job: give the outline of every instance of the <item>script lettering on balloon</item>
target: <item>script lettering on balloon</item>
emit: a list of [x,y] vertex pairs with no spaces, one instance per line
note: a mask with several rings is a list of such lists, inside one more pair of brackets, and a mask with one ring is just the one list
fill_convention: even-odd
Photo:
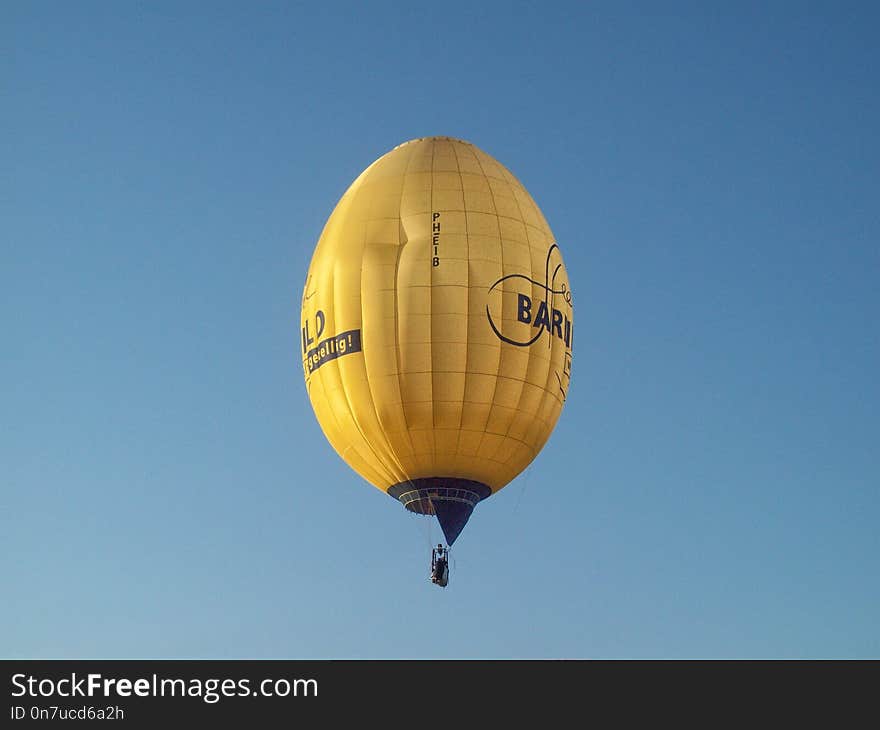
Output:
[[362,351],[361,329],[350,330],[319,340],[314,346],[310,347],[322,334],[325,328],[326,318],[323,310],[317,310],[313,321],[307,320],[302,326],[302,337],[304,360],[304,367],[307,377],[327,362],[349,354]]

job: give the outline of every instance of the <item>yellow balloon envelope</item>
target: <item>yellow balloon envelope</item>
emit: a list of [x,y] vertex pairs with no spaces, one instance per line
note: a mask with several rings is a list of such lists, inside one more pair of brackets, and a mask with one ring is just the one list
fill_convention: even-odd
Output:
[[549,437],[559,417],[568,391],[572,364],[573,312],[571,288],[560,250],[542,212],[521,183],[495,159],[468,142],[447,137],[425,137],[401,144],[371,164],[349,187],[327,221],[312,258],[302,298],[302,352],[305,381],[312,407],[327,439],[346,462],[370,483],[402,502],[409,511],[437,516],[450,546],[459,534],[478,502],[503,488],[533,461]]

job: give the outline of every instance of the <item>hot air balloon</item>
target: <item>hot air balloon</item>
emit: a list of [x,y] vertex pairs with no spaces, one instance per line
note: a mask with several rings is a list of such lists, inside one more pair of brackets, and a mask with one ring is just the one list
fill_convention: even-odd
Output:
[[[477,504],[505,487],[534,460],[555,427],[568,393],[572,365],[573,315],[572,292],[558,243],[538,205],[509,169],[471,143],[450,137],[424,137],[400,144],[368,166],[347,189],[325,224],[312,258],[303,293],[301,325],[303,369],[308,396],[323,433],[342,459],[367,481],[400,502],[411,512],[437,516],[448,546],[454,544]],[[446,549],[438,544],[446,571]]]

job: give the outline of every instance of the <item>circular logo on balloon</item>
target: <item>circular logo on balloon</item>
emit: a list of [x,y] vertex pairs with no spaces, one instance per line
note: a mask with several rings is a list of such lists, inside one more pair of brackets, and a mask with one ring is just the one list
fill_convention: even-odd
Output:
[[[493,319],[488,303],[486,307],[487,317],[491,328],[498,338],[509,344],[520,347],[527,347],[537,342],[545,332],[551,337],[556,337],[565,344],[566,349],[570,351],[573,329],[570,314],[572,310],[572,295],[567,283],[558,245],[554,243],[549,249],[546,258],[544,282],[538,281],[522,274],[511,274],[500,278],[488,289],[489,294],[508,281],[521,283],[523,289],[528,289],[528,293],[517,292],[517,324],[524,324],[530,326],[529,334],[524,335],[522,327],[517,327],[516,332],[503,332],[502,327]],[[536,288],[542,290],[543,295],[536,300],[533,295]]]
[[[492,330],[501,341],[517,347],[530,347],[539,341],[546,332],[548,347],[552,346],[554,337],[565,345],[561,369],[554,369],[560,400],[565,401],[571,376],[573,325],[571,316],[573,312],[572,297],[558,245],[554,243],[547,251],[543,283],[523,274],[511,274],[500,278],[489,288],[488,294],[500,287],[504,292],[505,282],[512,282],[506,286],[508,292],[513,287],[517,296],[517,314],[515,323],[499,324],[494,319],[487,303],[486,310],[487,319]],[[536,290],[541,292],[541,296],[533,296]]]

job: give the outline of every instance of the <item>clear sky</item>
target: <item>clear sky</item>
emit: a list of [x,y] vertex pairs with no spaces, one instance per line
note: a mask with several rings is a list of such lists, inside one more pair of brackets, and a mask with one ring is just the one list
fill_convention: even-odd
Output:
[[[0,656],[8,658],[880,658],[880,142],[880,51],[876,3],[380,2],[20,2],[0,7]],[[563,251],[575,299],[577,328],[571,390],[549,444],[523,475],[478,507],[455,546],[451,585],[443,591],[428,582],[429,547],[441,533],[351,472],[325,441],[305,395],[299,349],[300,298],[310,258],[324,222],[346,187],[371,162],[404,140],[435,134],[465,138],[507,165],[540,204]]]

